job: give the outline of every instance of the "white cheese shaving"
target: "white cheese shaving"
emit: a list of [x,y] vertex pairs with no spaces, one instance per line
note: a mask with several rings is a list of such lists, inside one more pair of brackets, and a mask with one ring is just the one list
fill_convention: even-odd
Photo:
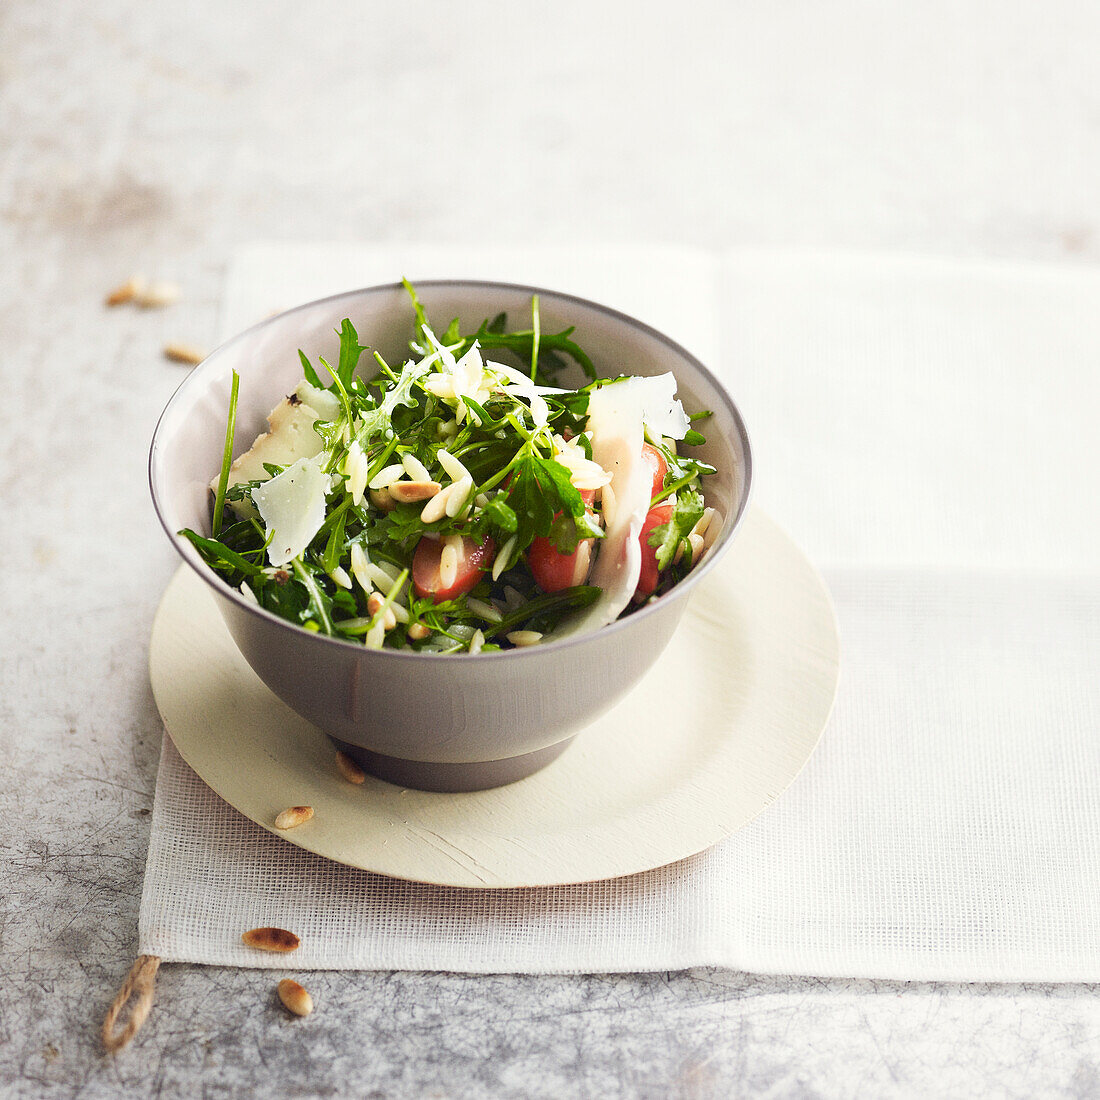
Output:
[[251,494],[269,535],[268,558],[273,567],[283,566],[303,553],[324,522],[326,498],[331,478],[322,470],[320,462],[313,458],[304,458],[296,461],[281,473],[254,489]]
[[558,637],[595,630],[616,620],[628,605],[637,587],[641,566],[640,532],[650,506],[653,470],[642,458],[645,427],[658,436],[682,438],[690,425],[679,401],[675,399],[676,381],[671,373],[654,377],[633,377],[604,386],[591,393],[587,424],[592,450],[592,460],[611,476],[601,495],[605,533],[588,583],[600,587],[601,593],[594,603],[567,622],[554,634]]
[[[249,450],[240,455],[231,465],[227,488],[248,481],[267,480],[269,476],[264,467],[265,463],[288,466],[299,459],[315,457],[322,450],[322,442],[312,426],[318,421],[333,421],[340,416],[340,400],[330,392],[315,388],[303,379],[292,396],[282,399],[267,418],[269,430],[256,438]],[[230,504],[234,511],[243,518],[255,515],[247,499]],[[210,482],[211,491],[217,492],[218,476]]]

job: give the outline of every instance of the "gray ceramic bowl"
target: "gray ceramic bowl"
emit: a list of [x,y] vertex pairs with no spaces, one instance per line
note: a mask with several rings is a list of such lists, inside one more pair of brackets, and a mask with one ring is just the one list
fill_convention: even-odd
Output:
[[255,672],[287,704],[334,739],[373,774],[404,786],[450,791],[483,789],[526,777],[562,753],[576,733],[606,711],[643,676],[670,640],[692,591],[729,547],[745,510],[751,479],[750,449],[742,419],[733,401],[711,373],[680,346],[637,320],[580,298],[525,286],[463,281],[418,282],[428,317],[442,328],[455,315],[469,328],[505,309],[515,321],[529,314],[531,294],[538,292],[543,332],[571,325],[602,376],[674,372],[685,408],[713,410],[699,454],[720,472],[706,481],[706,498],[726,517],[722,533],[704,563],[663,599],[595,633],[497,654],[441,656],[368,649],[359,644],[310,633],[250,603],[213,573],[178,531],[185,527],[210,533],[209,481],[220,466],[232,371],[241,375],[234,453],[241,453],[265,427],[265,416],[302,378],[298,350],[333,361],[338,342],[333,331],[350,316],[364,344],[378,349],[389,362],[404,362],[413,320],[409,300],[400,284],[357,290],[307,304],[264,321],[222,345],[186,378],[165,408],[154,434],[150,456],[150,487],[159,519],[184,560],[208,583],[232,637]]

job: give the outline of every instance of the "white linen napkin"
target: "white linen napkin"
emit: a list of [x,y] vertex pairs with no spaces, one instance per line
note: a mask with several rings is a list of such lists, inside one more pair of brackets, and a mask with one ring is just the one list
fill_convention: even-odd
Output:
[[1100,391],[1100,275],[1092,271],[869,256],[750,252],[721,256],[670,249],[533,249],[263,245],[237,255],[225,297],[227,333],[280,308],[337,290],[395,279],[464,276],[526,282],[590,296],[663,327],[722,374],[746,416],[755,449],[757,502],[791,532],[824,570],[836,600],[843,642],[841,696],[821,746],[794,786],[748,827],[699,857],[627,879],[548,889],[480,892],[410,884],[331,864],[268,834],[225,805],[192,774],[167,740],[161,763],[140,922],[140,950],[166,959],[237,965],[283,965],[240,946],[239,930],[271,922],[301,930],[295,966],[537,972],[628,971],[710,964],[768,972],[923,980],[1100,980],[1100,597],[1098,483],[1093,421]]

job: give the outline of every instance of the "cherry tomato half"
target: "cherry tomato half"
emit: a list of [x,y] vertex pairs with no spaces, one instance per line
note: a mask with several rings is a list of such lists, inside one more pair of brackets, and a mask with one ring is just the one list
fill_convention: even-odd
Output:
[[492,539],[481,541],[466,537],[462,538],[458,553],[458,563],[454,582],[444,588],[440,575],[443,540],[424,537],[420,539],[413,556],[412,571],[414,590],[418,596],[431,598],[434,603],[439,603],[469,592],[492,565],[495,549]]
[[671,504],[659,504],[649,511],[643,524],[639,538],[641,551],[641,567],[638,584],[635,593],[636,599],[650,596],[656,588],[659,580],[659,573],[656,555],[656,548],[649,545],[649,537],[654,529],[670,521],[673,509]]
[[527,563],[536,582],[543,592],[551,593],[584,583],[590,570],[593,539],[580,539],[574,552],[570,554],[560,553],[548,537],[536,536],[527,552]]
[[650,497],[651,499],[659,494],[664,487],[665,478],[667,473],[667,462],[663,454],[656,448],[648,443],[643,443],[642,456],[643,461],[649,465],[653,472],[652,487]]

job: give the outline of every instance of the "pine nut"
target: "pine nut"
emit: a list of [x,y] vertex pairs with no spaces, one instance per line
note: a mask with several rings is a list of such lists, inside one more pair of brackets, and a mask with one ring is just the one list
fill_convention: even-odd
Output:
[[170,343],[164,347],[164,355],[169,361],[193,365],[201,363],[206,356],[205,352],[190,345],[179,343]]
[[477,629],[470,641],[468,649],[470,654],[476,654],[480,652],[485,640],[483,632],[479,629]]
[[341,774],[347,781],[357,785],[365,782],[366,774],[348,754],[338,750],[335,755],[336,765]]
[[242,941],[248,946],[259,949],[273,952],[286,953],[296,950],[300,945],[300,938],[295,934],[287,930],[275,927],[260,927],[242,933]]
[[372,502],[380,511],[388,513],[394,509],[396,503],[391,494],[387,488],[374,489],[370,491],[370,498]]
[[345,589],[352,589],[352,584],[351,579],[344,568],[339,566],[329,574],[329,575],[336,585]]
[[140,276],[134,275],[125,282],[110,292],[104,301],[106,305],[112,307],[132,301],[144,288],[144,281]]
[[540,632],[527,630],[518,630],[506,634],[507,640],[517,647],[525,647],[539,644],[543,636]]
[[281,830],[286,830],[294,828],[310,820],[315,815],[312,806],[294,806],[280,812],[276,817],[274,823],[275,827]]
[[297,982],[291,979],[283,979],[278,983],[277,990],[279,998],[288,1011],[300,1017],[304,1017],[313,1011],[313,1001],[311,996],[305,988]]
[[168,282],[158,282],[137,289],[132,297],[135,303],[144,308],[153,308],[166,306],[172,304],[180,298],[180,288],[176,284]]
[[395,481],[388,486],[392,498],[401,503],[411,503],[434,498],[440,493],[441,487],[439,483],[434,481]]
[[455,487],[453,483],[444,489],[437,491],[423,508],[420,517],[423,523],[432,523],[442,519],[446,513],[448,500]]
[[[367,607],[372,617],[377,615],[385,604],[385,599],[380,592],[373,592],[368,600]],[[383,629],[387,632],[393,629],[396,625],[396,616],[391,606],[387,606],[382,616]]]
[[421,641],[427,638],[431,632],[429,628],[422,622],[417,622],[410,625],[407,634],[408,638],[413,641]]

